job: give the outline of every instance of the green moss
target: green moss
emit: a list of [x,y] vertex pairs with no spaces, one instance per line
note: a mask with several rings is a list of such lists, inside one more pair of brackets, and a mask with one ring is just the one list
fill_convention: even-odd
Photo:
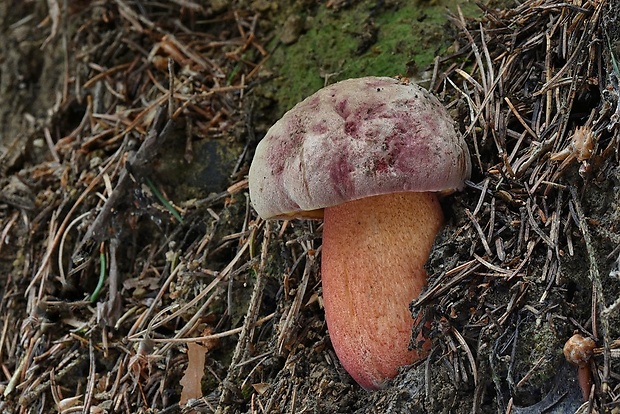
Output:
[[[375,8],[376,2],[362,1],[351,7],[337,11],[319,5],[314,14],[305,16],[308,29],[293,45],[279,45],[268,62],[271,70],[278,75],[272,93],[277,105],[277,117],[296,103],[323,86],[336,80],[370,75],[383,76],[402,75],[417,78],[422,71],[430,68],[435,57],[445,51],[453,40],[446,34],[447,9],[455,9],[460,0],[453,0],[449,2],[394,5],[390,7]],[[466,1],[464,12],[470,15],[475,13],[475,6]]]

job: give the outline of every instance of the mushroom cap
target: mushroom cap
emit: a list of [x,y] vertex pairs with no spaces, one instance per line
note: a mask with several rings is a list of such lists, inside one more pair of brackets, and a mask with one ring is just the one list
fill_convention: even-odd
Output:
[[446,192],[462,188],[464,180],[469,177],[471,166],[469,151],[461,136],[456,132],[453,121],[438,99],[421,87],[405,80],[386,77],[366,77],[346,80],[325,87],[298,104],[273,125],[257,147],[249,173],[249,188],[251,200],[256,211],[264,219],[299,217],[308,218],[322,218],[322,209],[365,197],[396,192],[416,191]]
[[593,354],[596,343],[592,338],[586,338],[579,334],[574,334],[565,344],[563,348],[563,352],[566,359],[570,363],[581,367],[587,365]]

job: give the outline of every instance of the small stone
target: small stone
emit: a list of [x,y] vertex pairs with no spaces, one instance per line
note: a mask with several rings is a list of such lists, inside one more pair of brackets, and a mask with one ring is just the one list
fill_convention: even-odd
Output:
[[304,20],[301,16],[297,15],[290,15],[284,23],[280,37],[280,39],[285,45],[289,45],[295,43],[303,32],[304,24]]

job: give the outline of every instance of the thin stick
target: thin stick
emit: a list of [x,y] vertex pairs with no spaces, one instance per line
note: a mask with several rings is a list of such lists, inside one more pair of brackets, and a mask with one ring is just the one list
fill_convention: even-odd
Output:
[[582,234],[584,241],[589,262],[589,276],[596,294],[598,311],[599,311],[600,329],[603,341],[604,357],[604,363],[602,383],[604,387],[608,383],[610,370],[610,346],[611,340],[609,336],[609,320],[604,311],[606,306],[603,292],[604,292],[596,258],[596,254],[587,224],[586,219],[578,199],[577,191],[574,186],[569,186],[570,191],[575,212],[577,216],[577,224]]

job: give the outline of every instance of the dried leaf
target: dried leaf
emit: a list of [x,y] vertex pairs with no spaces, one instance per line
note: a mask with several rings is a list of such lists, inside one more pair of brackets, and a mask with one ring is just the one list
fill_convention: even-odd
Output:
[[206,357],[208,350],[207,348],[195,343],[188,343],[188,365],[184,375],[180,382],[183,387],[181,394],[180,404],[184,405],[191,399],[198,399],[202,397],[201,382],[203,376]]
[[69,412],[72,408],[81,403],[82,395],[78,395],[78,396],[71,397],[62,399],[62,400],[57,402],[57,410],[61,413]]
[[252,386],[256,392],[260,395],[264,394],[271,384],[262,382],[264,383],[260,383],[252,384]]

